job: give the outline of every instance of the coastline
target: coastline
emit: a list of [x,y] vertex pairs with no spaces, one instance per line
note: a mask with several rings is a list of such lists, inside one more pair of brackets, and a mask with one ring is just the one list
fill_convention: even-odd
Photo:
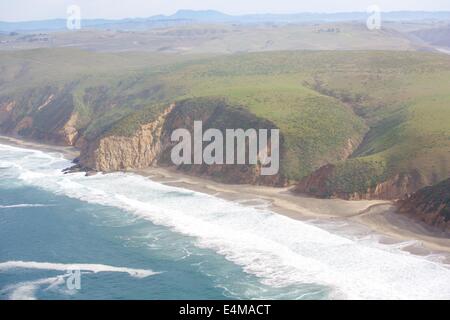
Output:
[[[277,214],[283,215],[293,219],[312,223],[327,230],[325,225],[334,222],[343,222],[349,225],[348,230],[351,234],[354,230],[359,230],[358,235],[370,235],[377,236],[380,243],[395,245],[401,244],[400,248],[410,253],[418,255],[441,254],[445,257],[444,263],[450,264],[450,238],[445,237],[408,217],[394,212],[392,201],[374,200],[349,201],[338,199],[318,199],[305,196],[292,194],[288,188],[279,188],[263,186],[245,185],[229,185],[220,183],[204,178],[192,176],[181,173],[173,168],[149,167],[151,168],[127,171],[150,178],[156,182],[172,186],[212,195],[227,200],[237,202],[243,205],[266,208]],[[22,140],[15,138],[0,136],[0,143],[24,148],[35,149],[47,152],[54,152],[61,153],[67,158],[71,160],[79,156],[79,151],[75,147],[57,146]],[[341,230],[342,235],[346,234]]]
[[46,152],[54,152],[61,153],[68,159],[72,160],[79,156],[79,150],[74,147],[45,144],[37,142],[24,140],[17,138],[6,136],[0,135],[0,144],[10,145],[11,146],[15,146],[27,149],[35,149],[40,150]]
[[380,236],[379,242],[388,244],[416,242],[402,247],[402,249],[413,254],[424,255],[435,253],[442,253],[446,255],[445,262],[450,264],[450,238],[445,237],[408,217],[394,212],[393,202],[383,200],[370,200],[350,201],[338,199],[319,199],[291,193],[288,188],[279,188],[263,186],[245,185],[229,185],[216,182],[204,178],[187,175],[179,172],[172,168],[151,167],[144,169],[130,171],[150,178],[154,181],[168,185],[187,189],[215,196],[226,200],[239,202],[244,205],[255,206],[262,205],[273,212],[297,220],[316,223],[319,227],[322,223],[337,222],[347,222],[351,224],[350,228],[360,229],[360,234],[367,233]]

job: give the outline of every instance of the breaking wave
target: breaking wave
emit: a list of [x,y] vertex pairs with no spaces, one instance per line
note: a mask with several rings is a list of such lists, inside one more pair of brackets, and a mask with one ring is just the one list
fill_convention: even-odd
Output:
[[[113,272],[126,273],[133,277],[140,278],[145,278],[160,273],[149,270],[118,267],[100,264],[69,264],[42,262],[25,261],[9,261],[0,263],[0,271],[5,272],[17,269],[35,269],[39,270],[66,271],[78,270],[82,272],[98,273],[103,272]],[[71,274],[63,274],[58,276],[29,281],[21,282],[6,287],[0,291],[9,293],[8,297],[12,300],[36,300],[35,292],[43,286],[47,286],[44,290],[57,290],[61,293],[70,294],[73,292],[60,286],[65,284],[65,278]]]
[[[413,255],[401,250],[401,246],[382,245],[375,239],[362,241],[356,238],[344,237],[310,224],[273,213],[267,209],[252,207],[184,189],[167,186],[135,174],[119,173],[86,177],[81,173],[65,175],[60,171],[71,163],[57,155],[0,145],[0,151],[15,160],[8,164],[22,183],[39,187],[49,191],[91,203],[120,208],[159,225],[163,225],[179,233],[194,237],[197,246],[212,249],[230,261],[242,267],[244,271],[258,276],[263,283],[277,288],[299,284],[312,284],[325,285],[333,290],[333,297],[357,299],[450,299],[450,268],[434,259]],[[26,159],[18,160],[17,153],[26,154]],[[2,157],[2,166],[8,165],[7,157]]]

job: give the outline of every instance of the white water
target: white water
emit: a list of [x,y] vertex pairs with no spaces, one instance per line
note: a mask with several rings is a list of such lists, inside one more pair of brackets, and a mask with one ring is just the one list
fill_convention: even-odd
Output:
[[0,209],[18,208],[25,208],[42,207],[48,207],[48,205],[36,204],[17,204],[15,205],[0,205]]
[[[139,278],[143,278],[158,274],[158,273],[150,270],[136,269],[112,266],[100,264],[69,264],[42,262],[25,261],[7,261],[9,262],[0,263],[0,271],[7,271],[13,269],[26,269],[49,270],[61,271],[78,270],[80,271],[97,273],[102,272],[115,272],[126,273],[133,277]],[[72,294],[71,290],[66,289],[62,286],[66,283],[64,279],[70,275],[66,273],[58,276],[23,282],[8,286],[0,291],[9,292],[9,299],[14,300],[36,300],[35,292],[42,286],[47,286],[45,290],[58,290],[66,294]]]
[[9,262],[0,263],[0,271],[6,271],[12,269],[16,269],[20,268],[25,269],[50,270],[63,271],[72,270],[89,271],[94,273],[103,272],[115,272],[128,273],[131,277],[144,278],[152,275],[159,274],[150,270],[137,269],[121,267],[116,267],[107,265],[99,264],[81,264],[77,263],[71,264],[53,263],[45,262],[23,261],[7,261]]
[[[46,290],[58,288],[58,286],[65,284],[64,276],[57,276],[55,277],[45,278],[32,281],[21,282],[7,287],[1,290],[0,292],[9,292],[9,300],[37,300],[36,295],[36,291],[42,286],[47,285]],[[66,294],[69,294],[68,290],[66,290]]]
[[381,245],[375,240],[370,241],[347,238],[329,232],[312,225],[285,217],[260,208],[254,208],[183,189],[166,186],[137,175],[120,173],[87,177],[82,174],[63,175],[60,170],[70,165],[68,161],[57,155],[0,145],[1,158],[0,167],[13,167],[17,169],[17,178],[26,184],[40,187],[53,192],[93,203],[117,207],[149,220],[156,224],[168,226],[177,232],[195,237],[198,246],[210,248],[242,267],[245,271],[259,276],[265,284],[278,287],[302,283],[314,283],[328,286],[334,289],[335,297],[359,299],[450,299],[450,268],[435,260],[412,255],[400,250],[400,246]]

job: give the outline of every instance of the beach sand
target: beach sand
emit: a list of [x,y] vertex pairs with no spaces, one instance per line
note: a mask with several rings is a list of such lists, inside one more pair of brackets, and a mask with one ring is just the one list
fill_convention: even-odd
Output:
[[[172,186],[208,194],[244,205],[264,208],[289,217],[293,219],[309,222],[325,229],[341,224],[347,225],[340,230],[333,230],[343,235],[350,235],[355,233],[359,236],[370,235],[375,236],[382,243],[395,245],[399,243],[399,248],[411,253],[419,255],[437,254],[443,258],[443,262],[450,264],[450,235],[433,230],[407,216],[396,213],[392,201],[376,200],[349,201],[338,199],[319,199],[291,193],[290,188],[279,188],[263,186],[245,185],[230,185],[216,182],[204,178],[187,175],[172,168],[149,167],[151,168],[129,171],[147,177],[157,182]],[[77,148],[47,145],[8,137],[0,136],[0,144],[6,144],[25,148],[36,149],[48,152],[59,152],[69,159],[75,159],[79,154]]]
[[73,147],[65,146],[59,146],[55,145],[43,144],[36,142],[23,140],[11,137],[4,136],[0,136],[0,144],[15,146],[22,148],[26,148],[44,151],[47,152],[51,152],[62,153],[66,159],[74,159],[79,156],[79,150]]
[[403,243],[402,249],[414,254],[425,255],[436,253],[445,255],[445,262],[450,264],[450,235],[431,229],[407,216],[396,213],[393,202],[382,200],[370,200],[350,201],[338,199],[319,199],[291,193],[290,188],[279,188],[263,186],[243,185],[231,185],[219,183],[204,178],[186,175],[172,168],[161,168],[153,167],[145,169],[132,171],[148,177],[155,181],[169,185],[209,194],[231,201],[236,201],[244,205],[265,207],[276,213],[284,215],[297,220],[313,222],[319,226],[335,222],[347,222],[351,224],[347,230],[354,228],[359,229],[359,235],[365,233],[378,235],[380,242],[390,244]]

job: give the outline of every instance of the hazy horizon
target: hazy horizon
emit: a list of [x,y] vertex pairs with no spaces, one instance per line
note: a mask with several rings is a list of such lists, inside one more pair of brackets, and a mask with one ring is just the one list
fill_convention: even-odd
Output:
[[[67,15],[66,10],[69,5],[80,5],[83,19],[107,19],[144,18],[157,15],[171,15],[180,10],[212,10],[231,15],[260,14],[284,14],[307,13],[330,13],[353,12],[365,12],[370,5],[377,5],[383,12],[404,11],[426,11],[431,12],[450,11],[450,2],[445,0],[431,0],[427,2],[412,0],[401,0],[394,3],[388,0],[368,1],[343,0],[338,3],[331,0],[318,0],[313,3],[295,2],[288,0],[261,0],[257,4],[253,1],[244,2],[233,0],[218,0],[213,3],[200,0],[190,0],[186,1],[176,0],[169,1],[159,0],[150,1],[130,0],[125,3],[121,1],[113,0],[64,0],[60,1],[50,0],[33,1],[29,0],[17,0],[12,3],[6,0],[0,0],[0,21],[14,22],[59,19],[65,19]],[[33,10],[29,10],[32,5]]]

